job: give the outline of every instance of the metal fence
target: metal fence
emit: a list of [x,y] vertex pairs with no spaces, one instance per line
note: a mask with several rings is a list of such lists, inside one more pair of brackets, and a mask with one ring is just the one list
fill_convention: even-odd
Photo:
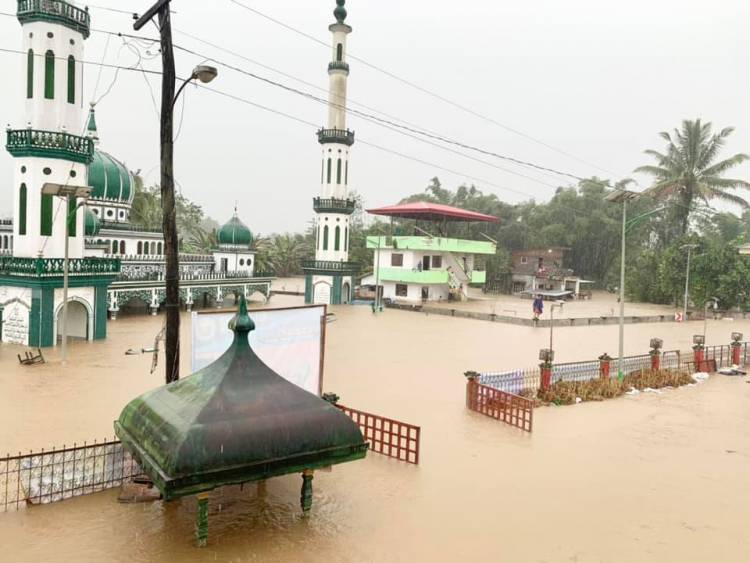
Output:
[[523,370],[522,369],[499,372],[488,372],[480,373],[478,379],[479,384],[491,387],[508,393],[519,394],[524,390],[529,389],[538,389],[540,385],[540,380],[541,374],[540,369],[537,367]]
[[466,400],[467,408],[528,432],[532,432],[533,426],[533,414],[534,402],[526,398],[478,383],[473,377],[467,381],[466,394]]
[[419,464],[421,429],[420,427],[354,409],[341,405],[335,405],[359,425],[365,439],[370,445],[370,450],[408,463]]
[[120,442],[114,440],[59,449],[44,450],[0,458],[0,510],[5,511],[22,508],[28,504],[45,504],[119,486],[141,474],[140,468]]

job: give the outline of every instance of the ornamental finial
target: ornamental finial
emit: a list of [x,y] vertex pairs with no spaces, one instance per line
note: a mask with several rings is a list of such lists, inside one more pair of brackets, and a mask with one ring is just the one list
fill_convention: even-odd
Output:
[[345,4],[345,0],[336,0],[337,6],[334,10],[334,15],[336,18],[338,24],[343,24],[347,16],[347,12],[344,6]]
[[99,140],[98,133],[95,117],[95,102],[90,102],[90,109],[89,113],[87,126],[88,136],[96,142]]
[[229,328],[237,335],[242,334],[246,334],[255,329],[255,325],[248,312],[246,299],[244,293],[241,293],[239,301],[239,309],[237,314],[232,319],[229,324]]

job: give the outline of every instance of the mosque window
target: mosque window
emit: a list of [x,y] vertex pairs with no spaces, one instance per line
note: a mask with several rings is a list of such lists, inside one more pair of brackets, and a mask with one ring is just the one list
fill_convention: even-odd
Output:
[[244,259],[240,259],[239,262],[239,264],[240,266],[244,266]]
[[46,175],[50,175],[52,172],[51,168],[47,167],[46,166],[43,170],[43,174]]
[[327,183],[330,184],[331,182],[332,158],[328,158],[327,165]]
[[340,248],[340,227],[336,225],[335,229],[334,242],[334,250],[339,252]]
[[341,43],[337,43],[336,60],[340,63],[343,59],[343,44]]
[[19,235],[26,235],[27,223],[27,188],[25,184],[21,184],[19,192]]
[[33,98],[33,90],[34,68],[34,53],[32,49],[29,49],[27,55],[27,98],[29,99]]
[[157,246],[157,253],[158,255],[162,255],[163,253],[163,243],[159,242]]
[[342,176],[342,160],[339,158],[337,162],[337,184],[341,184]]
[[118,243],[115,239],[112,243],[112,254],[117,254],[118,250]]
[[76,218],[77,204],[75,198],[68,198],[67,222],[68,234],[69,237],[76,237],[77,216]]
[[142,255],[143,253],[143,245],[142,241],[138,241],[137,246],[137,253],[138,255]]
[[70,172],[70,176],[74,178],[77,176],[77,172],[75,170],[71,170]]
[[52,50],[48,50],[45,55],[45,99],[54,99],[55,81],[55,56]]
[[348,227],[346,227],[344,231],[344,251],[348,251]]
[[41,199],[41,224],[40,232],[41,236],[52,236],[53,210],[53,196],[48,194],[42,194]]
[[68,57],[67,68],[67,99],[68,103],[75,104],[75,59],[72,55]]
[[323,230],[323,249],[324,251],[328,250],[328,235],[329,227],[326,225]]
[[123,240],[124,241],[120,241],[120,254],[125,254],[125,241]]
[[345,185],[348,185],[348,159],[345,164]]
[[325,159],[323,159],[323,160],[321,163],[321,184],[323,183],[324,179],[325,161]]

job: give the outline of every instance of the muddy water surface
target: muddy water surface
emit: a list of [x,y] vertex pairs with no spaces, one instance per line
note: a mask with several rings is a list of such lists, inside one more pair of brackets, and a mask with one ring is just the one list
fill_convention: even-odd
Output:
[[[536,410],[534,434],[522,434],[464,409],[463,371],[531,366],[550,335],[547,330],[395,311],[375,316],[365,307],[341,307],[329,327],[325,389],[339,393],[344,404],[422,425],[423,433],[421,466],[409,466],[372,454],[365,460],[337,467],[330,473],[315,473],[315,502],[310,518],[299,516],[299,476],[272,479],[261,491],[257,485],[227,488],[212,494],[209,547],[201,551],[193,547],[194,500],[133,505],[117,504],[115,490],[50,505],[0,515],[0,540],[5,549],[0,561],[344,561],[449,561],[478,559],[509,562],[570,561],[589,562],[749,561],[750,473],[750,387],[743,378],[715,377],[701,386],[592,404]],[[146,346],[164,321],[161,317],[133,316],[109,324],[110,338],[103,343],[73,345],[70,364],[64,369],[50,352],[50,365],[21,369],[11,346],[0,346],[0,450],[16,451],[112,435],[112,422],[129,398],[161,383],[161,372],[149,376],[150,356],[124,356],[125,349]],[[556,329],[555,340],[560,362],[616,353],[617,326]],[[666,348],[688,348],[691,334],[702,331],[702,324],[627,325],[628,353],[644,353],[652,336],[664,338]],[[727,342],[732,329],[750,334],[750,322],[710,322],[709,341]],[[187,374],[189,341],[184,340],[183,371]],[[292,303],[276,296],[276,306]]]

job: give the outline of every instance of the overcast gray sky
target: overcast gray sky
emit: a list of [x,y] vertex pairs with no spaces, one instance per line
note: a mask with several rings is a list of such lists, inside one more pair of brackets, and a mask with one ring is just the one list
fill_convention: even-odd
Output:
[[[647,160],[641,151],[664,146],[657,132],[678,126],[683,118],[703,117],[719,127],[736,126],[726,153],[750,152],[750,124],[747,119],[750,79],[747,73],[749,2],[738,0],[634,0],[623,2],[538,0],[534,2],[419,0],[414,1],[348,0],[349,53],[520,132],[579,158],[573,159],[416,90],[352,59],[348,93],[352,100],[457,140],[582,176],[622,177]],[[237,200],[242,217],[255,232],[301,231],[312,216],[311,198],[319,192],[320,152],[313,127],[192,86],[186,93],[184,117],[176,149],[175,172],[184,194],[203,206],[209,215],[224,222]],[[324,124],[326,107],[223,67],[226,62],[318,95],[322,92],[187,37],[185,32],[326,89],[330,50],[225,0],[173,0],[175,42],[206,56],[178,54],[178,74],[185,75],[205,58],[216,58],[220,74],[212,87],[316,124]],[[439,149],[351,116],[348,125],[356,130],[357,138],[425,162],[412,161],[358,142],[354,147],[349,181],[371,207],[388,204],[424,188],[436,174],[447,188],[469,182],[510,202],[532,198],[545,201],[565,179],[536,172],[476,154],[472,156],[537,179],[533,181]],[[158,78],[123,70],[96,109],[103,149],[144,173],[147,183],[158,181],[158,119],[150,90],[158,101],[160,85]],[[334,0],[240,1],[328,43]],[[3,122],[22,128],[22,83],[22,72],[20,55],[0,53],[5,71],[0,100]],[[93,32],[86,44],[85,60],[130,66],[139,59],[119,38]],[[91,6],[92,28],[132,33],[131,16]],[[115,70],[103,68],[97,90],[98,66],[86,66],[86,100],[101,97],[115,79]],[[11,158],[4,150],[0,158],[0,216],[11,215]],[[21,48],[21,26],[14,18],[0,16],[0,48]],[[96,0],[96,6],[143,12],[153,0]],[[156,47],[139,46],[145,68],[160,70]],[[2,0],[2,12],[15,13],[16,1]],[[750,166],[743,166],[735,174],[750,180]],[[143,36],[157,36],[153,25],[141,31]]]

